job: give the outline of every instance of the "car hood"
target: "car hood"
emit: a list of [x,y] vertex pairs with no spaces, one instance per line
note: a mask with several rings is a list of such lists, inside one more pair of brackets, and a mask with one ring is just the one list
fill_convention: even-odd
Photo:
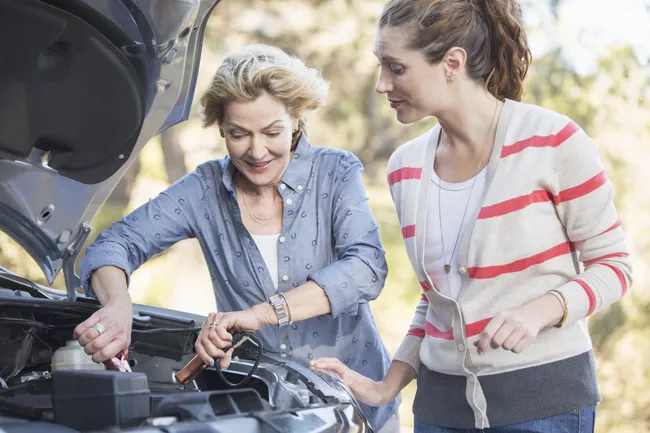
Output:
[[21,245],[36,261],[51,284],[60,271],[64,271],[69,294],[72,298],[79,279],[74,274],[74,262],[90,230],[90,222],[142,148],[150,139],[167,128],[188,118],[195,85],[203,37],[208,16],[220,0],[0,0],[0,229]]

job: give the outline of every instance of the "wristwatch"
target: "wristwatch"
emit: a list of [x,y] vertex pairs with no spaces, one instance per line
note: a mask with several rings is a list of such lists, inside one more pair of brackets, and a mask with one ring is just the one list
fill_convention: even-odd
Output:
[[284,297],[280,295],[273,295],[268,299],[268,303],[274,308],[276,315],[278,319],[278,326],[281,327],[290,324],[289,315],[284,302]]

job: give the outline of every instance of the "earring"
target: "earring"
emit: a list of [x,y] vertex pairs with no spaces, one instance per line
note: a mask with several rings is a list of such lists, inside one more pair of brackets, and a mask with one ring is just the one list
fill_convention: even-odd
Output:
[[223,129],[220,128],[219,131],[222,138],[226,137],[225,136]]
[[446,79],[447,81],[447,83],[451,83],[452,82],[452,78],[451,74],[448,74]]

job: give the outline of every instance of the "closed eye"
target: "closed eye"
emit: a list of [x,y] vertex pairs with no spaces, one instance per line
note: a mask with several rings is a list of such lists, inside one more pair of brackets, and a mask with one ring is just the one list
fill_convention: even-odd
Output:
[[237,140],[241,139],[245,137],[245,134],[237,133],[231,133],[229,134],[232,139]]

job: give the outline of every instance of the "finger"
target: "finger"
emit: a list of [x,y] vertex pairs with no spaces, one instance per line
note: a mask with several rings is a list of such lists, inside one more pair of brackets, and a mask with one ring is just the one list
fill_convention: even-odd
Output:
[[232,335],[227,330],[233,325],[233,321],[232,316],[223,316],[218,323],[214,329],[215,333],[221,341],[227,342],[229,346],[232,341]]
[[523,330],[520,328],[516,328],[518,329],[513,330],[508,338],[503,342],[502,347],[506,350],[512,350],[519,342],[524,336],[525,334]]
[[212,366],[214,365],[214,360],[206,351],[203,347],[203,346],[201,342],[197,340],[195,344],[195,350],[198,356],[200,357],[202,361]]
[[95,312],[94,314],[90,316],[87,320],[76,326],[73,332],[74,339],[77,339],[89,329],[93,327],[97,323],[99,322],[99,312]]
[[509,338],[513,331],[513,327],[509,323],[505,322],[494,335],[490,343],[490,347],[494,349],[498,349],[498,348],[502,347],[503,343]]
[[512,350],[515,353],[520,353],[524,351],[532,342],[534,340],[533,337],[527,336],[523,338],[519,340],[519,341]]
[[213,343],[208,335],[203,335],[200,339],[202,346],[205,351],[212,359],[216,358],[220,358],[224,356],[224,352],[217,346]]
[[211,325],[211,324],[215,322],[217,313],[210,313],[206,318],[205,322],[203,323],[202,328],[206,329],[207,331]]
[[100,336],[98,331],[93,327],[89,327],[80,335],[76,338],[81,346],[84,347],[90,343],[93,340],[99,337]]
[[500,315],[497,315],[490,321],[481,334],[481,336],[478,341],[475,345],[477,346],[479,355],[482,355],[487,349],[493,337],[500,328],[504,322],[504,318]]
[[93,339],[83,347],[86,354],[92,355],[100,351],[105,348],[108,344],[117,339],[114,332],[107,331],[101,335]]
[[321,371],[338,377],[343,379],[347,374],[349,369],[338,360],[334,359],[335,360],[328,360],[317,362],[313,364],[312,368],[317,371]]
[[217,328],[219,325],[217,327],[210,329],[207,334],[207,337],[212,344],[216,347],[220,349],[224,349],[232,344],[232,340],[225,340],[221,338],[218,334]]
[[323,368],[314,368],[314,372],[315,371],[327,374],[331,376],[336,377],[340,379],[345,381],[345,374],[333,369]]
[[96,362],[102,362],[110,359],[120,352],[123,348],[123,342],[117,340],[113,340],[99,351],[93,354],[92,358]]
[[342,370],[346,368],[338,359],[334,358],[318,358],[311,361],[309,365],[319,368],[329,368],[338,370]]

